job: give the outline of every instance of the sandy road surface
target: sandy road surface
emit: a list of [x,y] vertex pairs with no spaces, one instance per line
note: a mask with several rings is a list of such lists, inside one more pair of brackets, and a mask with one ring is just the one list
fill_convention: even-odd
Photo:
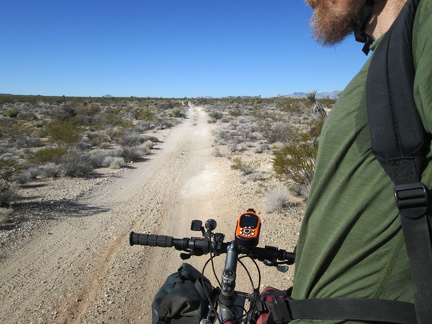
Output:
[[[218,222],[218,231],[231,235],[238,215],[247,208],[259,205],[253,194],[245,198],[234,193],[239,184],[233,184],[232,172],[227,171],[227,162],[213,156],[211,128],[216,126],[207,122],[207,114],[198,107],[190,108],[187,121],[172,129],[166,140],[158,146],[158,152],[150,156],[148,161],[134,164],[134,168],[79,201],[82,208],[72,215],[68,215],[31,238],[26,244],[18,248],[5,259],[1,260],[0,277],[0,323],[151,323],[151,302],[155,292],[168,275],[176,270],[181,263],[178,252],[171,249],[135,247],[128,246],[128,235],[130,231],[171,235],[177,237],[188,237],[193,234],[189,229],[191,219],[215,218]],[[279,274],[273,269],[264,269],[265,284],[289,284],[291,274]],[[203,258],[194,258],[188,261],[199,268],[203,263]],[[281,248],[290,249],[293,245],[287,241],[287,245],[280,241]],[[279,221],[271,220],[276,226],[284,225]]]

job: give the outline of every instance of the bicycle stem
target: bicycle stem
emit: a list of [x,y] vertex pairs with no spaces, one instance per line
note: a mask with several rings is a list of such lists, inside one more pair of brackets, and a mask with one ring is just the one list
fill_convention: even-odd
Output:
[[219,296],[219,301],[220,311],[222,323],[225,323],[231,319],[232,319],[235,314],[235,306],[234,304],[236,296],[235,297],[236,274],[237,262],[239,253],[239,249],[236,243],[233,241],[227,246],[227,253],[224,270],[222,274],[221,288],[221,292]]

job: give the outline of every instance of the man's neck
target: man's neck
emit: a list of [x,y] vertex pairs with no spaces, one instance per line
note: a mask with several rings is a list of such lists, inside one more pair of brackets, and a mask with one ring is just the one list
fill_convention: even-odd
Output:
[[375,4],[373,10],[370,21],[366,28],[366,33],[370,36],[375,40],[382,36],[383,34],[387,32],[399,14],[403,6],[407,0],[378,0]]

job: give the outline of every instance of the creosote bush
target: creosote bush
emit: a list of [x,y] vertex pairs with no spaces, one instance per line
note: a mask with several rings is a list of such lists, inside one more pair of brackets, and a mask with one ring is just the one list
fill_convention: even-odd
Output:
[[311,143],[306,142],[302,143],[294,142],[274,151],[273,169],[280,180],[285,181],[293,180],[295,183],[308,184],[312,181],[313,173],[314,173],[315,159],[317,149],[316,146]]
[[296,139],[282,147],[274,150],[273,168],[278,178],[283,181],[293,181],[298,184],[310,185],[313,177],[315,165],[315,161],[318,148],[318,138],[325,118],[321,118],[314,121],[307,132],[301,133],[298,135]]
[[76,143],[81,139],[81,135],[82,129],[81,127],[70,122],[61,120],[62,121],[52,121],[46,126],[47,134],[49,137],[51,142],[60,145],[65,146],[69,146]]
[[18,115],[20,111],[16,108],[10,108],[6,110],[5,115],[6,116],[10,118],[16,118]]
[[44,148],[30,154],[28,158],[30,162],[35,164],[38,165],[42,165],[48,163],[53,163],[58,164],[62,162],[63,157],[67,154],[68,150],[66,148],[62,147],[56,147],[54,148]]

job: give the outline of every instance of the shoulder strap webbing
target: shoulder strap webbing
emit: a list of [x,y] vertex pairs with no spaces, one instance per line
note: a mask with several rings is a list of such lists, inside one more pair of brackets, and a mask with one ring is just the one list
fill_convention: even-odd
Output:
[[267,324],[274,324],[287,323],[294,319],[325,320],[338,320],[357,321],[375,323],[387,323],[410,324],[415,323],[415,318],[414,305],[410,303],[394,301],[373,299],[351,298],[310,299],[296,300],[286,298],[282,299],[274,299],[266,304],[270,312],[270,318]]
[[372,58],[368,74],[367,89],[367,101],[372,150],[375,155],[389,176],[395,184],[394,194],[401,216],[401,221],[408,253],[414,290],[414,300],[417,323],[430,323],[432,316],[432,251],[429,219],[428,212],[429,189],[421,183],[421,176],[423,169],[426,155],[425,138],[425,131],[414,100],[413,89],[415,71],[412,52],[412,28],[416,10],[419,0],[410,0],[400,14],[400,18],[383,38]]
[[335,299],[316,299],[294,300],[289,299],[275,300],[268,304],[274,323],[286,323],[293,319],[341,319],[359,321],[397,323],[430,323],[432,316],[432,253],[430,231],[427,213],[427,206],[429,199],[428,189],[420,181],[426,155],[424,144],[425,132],[414,101],[413,91],[414,69],[412,53],[412,28],[416,10],[419,0],[408,0],[389,32],[384,36],[374,53],[370,65],[366,90],[372,150],[383,167],[395,184],[395,197],[401,216],[401,220],[409,257],[414,288],[415,304],[385,300],[345,298]]
[[[412,26],[415,14],[415,9],[419,0],[409,0],[391,29],[384,36],[374,53],[369,68],[366,93],[367,97],[368,113],[372,148],[373,152],[393,181],[401,183],[410,183],[420,178],[425,158],[424,143],[424,130],[413,96],[414,69],[412,53]],[[413,162],[412,170],[400,170]]]

